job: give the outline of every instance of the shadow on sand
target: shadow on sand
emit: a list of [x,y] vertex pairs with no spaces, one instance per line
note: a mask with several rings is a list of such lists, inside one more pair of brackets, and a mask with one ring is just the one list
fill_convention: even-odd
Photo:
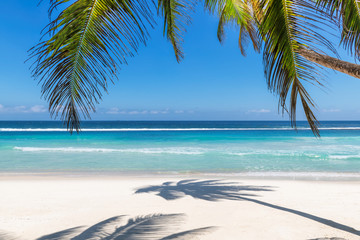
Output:
[[135,193],[148,193],[153,192],[167,200],[173,200],[178,199],[186,195],[191,196],[194,198],[201,199],[209,201],[230,200],[242,200],[241,198],[246,196],[251,197],[258,196],[252,193],[246,193],[243,191],[250,192],[273,191],[270,186],[254,186],[238,185],[238,183],[228,182],[224,183],[216,180],[198,181],[190,179],[192,180],[183,180],[176,183],[170,182],[165,182],[159,186],[150,186],[137,189]]
[[341,230],[360,236],[360,231],[346,225],[327,219],[323,218],[304,212],[276,205],[253,198],[258,195],[248,192],[274,191],[270,186],[248,186],[238,185],[238,183],[228,182],[224,182],[216,180],[199,181],[197,180],[183,180],[176,183],[174,182],[165,182],[161,185],[144,187],[137,189],[135,193],[153,193],[167,200],[173,200],[178,199],[187,195],[195,198],[209,201],[230,200],[235,200],[248,201],[268,207],[301,216],[337,229]]
[[18,240],[20,239],[16,237],[11,234],[4,232],[0,231],[0,240]]
[[[198,228],[180,232],[177,231],[179,227],[184,221],[185,214],[155,214],[153,215],[141,216],[129,219],[125,215],[117,216],[107,219],[87,228],[85,227],[76,227],[64,230],[37,238],[36,240],[136,240],[185,240],[208,233],[215,230],[217,227],[208,227]],[[0,231],[0,240],[20,240],[20,238],[13,237],[9,234]]]

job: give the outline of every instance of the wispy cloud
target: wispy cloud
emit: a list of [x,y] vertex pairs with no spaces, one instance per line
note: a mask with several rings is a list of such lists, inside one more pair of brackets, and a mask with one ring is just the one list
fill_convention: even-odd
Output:
[[105,112],[108,114],[119,114],[120,112],[119,108],[111,108],[107,111]]
[[252,109],[254,110],[249,110],[248,113],[268,113],[272,112],[268,109]]
[[38,113],[42,113],[47,111],[47,109],[42,105],[34,105],[36,106],[32,106],[30,109],[30,112]]
[[127,114],[132,115],[147,114],[149,112],[146,110],[139,111],[135,110],[134,111],[130,111],[128,112],[124,111],[126,115]]
[[171,112],[168,110],[153,110],[149,112],[151,113],[149,114],[167,114]]
[[26,106],[20,105],[22,106],[15,106],[11,107],[7,106],[7,107],[1,104],[0,105],[0,112],[5,113],[42,113],[47,112],[47,109],[42,105],[36,105],[28,107]]
[[167,109],[159,110],[123,110],[119,108],[115,107],[110,109],[104,112],[107,114],[113,114],[132,115],[152,115],[171,114],[183,114],[187,112],[183,110],[171,110]]
[[327,113],[332,113],[339,112],[342,110],[338,109],[323,109],[322,112]]

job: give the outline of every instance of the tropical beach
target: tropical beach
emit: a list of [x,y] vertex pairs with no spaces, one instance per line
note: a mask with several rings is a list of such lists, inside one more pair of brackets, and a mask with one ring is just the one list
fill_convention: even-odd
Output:
[[360,209],[358,188],[360,181],[358,147],[360,122],[323,122],[321,139],[315,139],[305,122],[301,122],[297,133],[291,129],[288,122],[271,121],[206,121],[118,122],[100,121],[85,122],[83,130],[75,138],[60,128],[61,122],[29,122],[2,121],[0,127],[1,143],[1,160],[0,191],[3,196],[0,201],[1,211],[0,222],[2,239],[196,239],[319,239],[323,238],[359,239]]
[[359,109],[360,67],[360,3],[354,0],[250,0],[57,0],[39,1],[17,0],[2,2],[0,9],[0,190],[0,240],[188,240],[193,239],[216,240],[360,240],[360,113]]

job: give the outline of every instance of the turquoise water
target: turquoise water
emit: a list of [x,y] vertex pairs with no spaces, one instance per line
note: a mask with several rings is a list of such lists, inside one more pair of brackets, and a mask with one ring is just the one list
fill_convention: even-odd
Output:
[[82,133],[69,135],[59,122],[10,122],[0,121],[0,172],[75,171],[93,171],[148,172],[199,172],[224,173],[261,172],[339,172],[360,173],[360,122],[322,122],[320,139],[314,137],[305,122],[298,123],[298,131],[292,130],[288,122],[109,122],[84,122]]

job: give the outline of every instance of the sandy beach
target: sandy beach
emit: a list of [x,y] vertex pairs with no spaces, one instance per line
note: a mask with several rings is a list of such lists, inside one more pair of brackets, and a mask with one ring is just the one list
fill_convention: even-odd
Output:
[[150,239],[297,239],[309,239],[337,237],[347,239],[360,239],[360,198],[359,181],[328,181],[276,179],[253,179],[200,176],[128,176],[12,175],[1,175],[0,180],[0,235],[4,239],[70,239],[105,239],[140,239],[144,236],[155,237]]

